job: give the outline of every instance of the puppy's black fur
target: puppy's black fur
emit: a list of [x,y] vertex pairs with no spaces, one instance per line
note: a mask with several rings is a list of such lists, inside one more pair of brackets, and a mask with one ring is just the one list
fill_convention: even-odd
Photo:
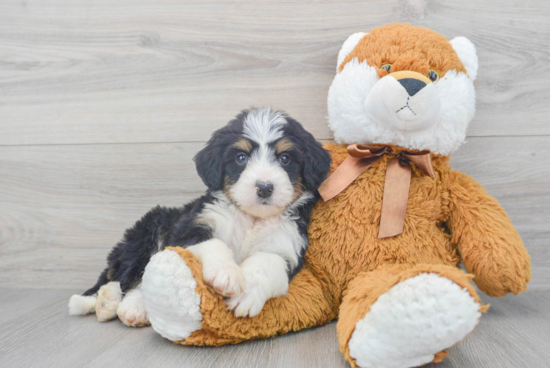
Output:
[[[122,240],[116,245],[107,258],[107,267],[101,274],[96,284],[84,293],[85,296],[96,294],[101,286],[111,281],[119,281],[123,294],[139,285],[146,266],[152,255],[168,246],[188,247],[211,239],[213,235],[212,229],[205,225],[196,221],[197,216],[202,212],[206,204],[214,204],[217,200],[213,193],[224,190],[226,178],[233,182],[237,181],[244,168],[235,163],[234,157],[237,149],[233,145],[242,138],[244,122],[249,112],[245,110],[223,128],[214,133],[204,149],[194,157],[198,173],[208,188],[205,195],[182,207],[177,208],[155,207],[131,228],[126,231]],[[330,169],[330,156],[314,138],[295,120],[284,114],[287,124],[282,128],[284,138],[291,141],[295,147],[288,153],[292,158],[292,164],[284,167],[292,182],[301,181],[304,189],[314,194],[313,198],[294,210],[293,217],[297,218],[296,222],[301,236],[307,241],[307,229],[310,214],[319,197],[317,189],[326,178]],[[303,266],[305,247],[299,257],[299,264],[295,267],[288,267],[289,281]]]

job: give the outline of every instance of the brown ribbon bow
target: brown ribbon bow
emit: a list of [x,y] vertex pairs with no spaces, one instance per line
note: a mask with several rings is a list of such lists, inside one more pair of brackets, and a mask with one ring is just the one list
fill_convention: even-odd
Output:
[[[403,152],[390,160],[387,166],[378,239],[400,235],[403,231],[411,178],[411,167],[409,162],[414,163],[422,172],[431,177],[435,177],[431,159],[430,151],[426,150],[418,152]],[[388,146],[374,146],[357,144],[346,147],[350,156],[335,170],[319,188],[319,193],[325,202],[333,198],[345,189],[359,176],[384,155],[392,153],[392,148]]]

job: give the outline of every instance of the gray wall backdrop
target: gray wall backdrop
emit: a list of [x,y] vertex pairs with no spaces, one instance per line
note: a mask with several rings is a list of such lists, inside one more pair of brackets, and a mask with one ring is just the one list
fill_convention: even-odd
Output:
[[529,290],[550,289],[549,255],[550,214],[550,1],[538,0],[520,2],[500,0],[428,1],[257,1],[221,2],[217,1],[71,0],[0,1],[0,287],[82,289],[91,286],[104,266],[107,253],[131,224],[153,205],[179,205],[200,194],[205,188],[196,174],[192,159],[213,130],[223,125],[243,107],[268,105],[286,110],[323,141],[332,138],[327,125],[326,94],[334,76],[337,51],[349,34],[399,20],[433,28],[449,38],[464,35],[476,44],[480,63],[477,85],[478,112],[469,129],[467,143],[451,158],[454,167],[474,176],[503,204],[527,245],[533,260],[533,278]]

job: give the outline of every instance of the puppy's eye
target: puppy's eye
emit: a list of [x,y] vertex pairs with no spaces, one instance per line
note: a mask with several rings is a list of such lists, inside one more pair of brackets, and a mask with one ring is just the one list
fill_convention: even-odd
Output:
[[439,79],[439,74],[434,70],[430,70],[428,74],[428,76],[433,83]]
[[392,64],[383,64],[381,67],[381,69],[383,69],[387,71],[389,73],[390,73],[391,65]]
[[236,163],[240,165],[245,165],[248,161],[248,157],[247,155],[243,153],[238,153],[236,157]]
[[283,155],[279,156],[279,162],[283,165],[287,165],[289,164],[291,160],[289,155],[285,154],[281,154]]

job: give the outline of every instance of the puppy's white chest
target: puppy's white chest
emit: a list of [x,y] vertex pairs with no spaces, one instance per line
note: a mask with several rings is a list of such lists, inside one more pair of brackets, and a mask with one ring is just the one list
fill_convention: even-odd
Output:
[[214,236],[226,242],[229,248],[233,250],[236,262],[239,263],[248,257],[253,251],[261,249],[263,245],[269,241],[269,236],[282,230],[280,228],[281,220],[278,218],[273,218],[268,220],[264,219],[257,219],[239,212],[237,215],[232,217],[233,225],[229,232],[215,232]]
[[213,231],[213,237],[217,238],[225,242],[229,248],[233,250],[236,263],[242,262],[245,259],[254,251],[269,243],[269,239],[274,237],[279,232],[283,231],[283,225],[284,219],[280,216],[275,216],[268,218],[259,219],[246,214],[231,205],[211,205],[207,207],[201,216],[202,220],[209,224]]

